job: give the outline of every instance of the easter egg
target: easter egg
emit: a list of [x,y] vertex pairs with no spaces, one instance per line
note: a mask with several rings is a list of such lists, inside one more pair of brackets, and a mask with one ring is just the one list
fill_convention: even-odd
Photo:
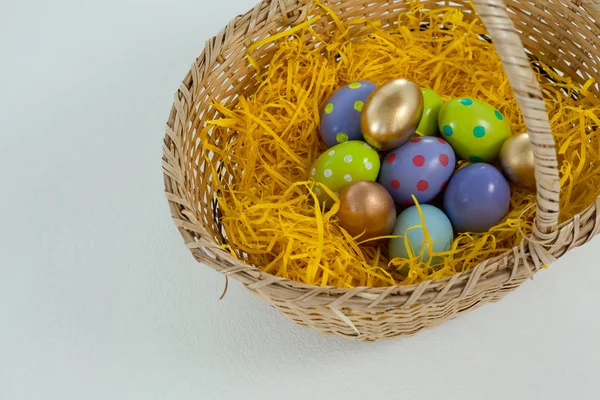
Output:
[[343,142],[355,140],[362,140],[361,121],[361,117],[364,105],[370,95],[377,88],[374,83],[367,81],[358,81],[349,84],[338,89],[327,101],[321,112],[320,132],[322,140],[330,147]]
[[500,161],[503,171],[510,181],[516,184],[532,189],[536,189],[535,168],[535,162],[533,150],[533,146],[530,140],[528,133],[512,136],[506,141],[501,150],[500,157]]
[[398,79],[387,83],[375,90],[368,99],[365,105],[361,119],[362,132],[365,140],[375,148],[379,150],[388,150],[393,149],[405,143],[414,135],[423,115],[423,94],[419,86],[412,82],[405,79]]
[[439,114],[444,102],[440,95],[428,88],[423,88],[421,89],[424,99],[424,109],[421,121],[417,129],[417,134],[420,136],[436,136],[439,134],[438,121]]
[[378,182],[388,190],[398,205],[414,205],[413,194],[421,204],[431,201],[443,190],[454,171],[456,163],[455,153],[450,145],[440,137],[423,137],[421,138],[414,138],[404,145],[388,153],[382,162],[381,171]]
[[340,207],[337,214],[339,225],[345,229],[351,236],[355,237],[360,235],[360,241],[388,235],[393,231],[396,220],[396,210],[394,202],[387,190],[376,182],[366,181],[356,181],[347,186],[342,192],[340,198]]
[[485,232],[500,222],[508,212],[510,203],[510,186],[500,171],[493,166],[485,163],[476,163],[467,166],[455,173],[447,187],[444,199],[444,209],[457,232]]
[[450,143],[460,158],[473,162],[492,162],[497,160],[502,146],[511,135],[511,129],[508,120],[494,107],[478,99],[464,98],[456,98],[443,105],[439,113],[438,124],[443,137]]
[[[371,146],[364,142],[360,141],[348,141],[332,147],[319,156],[312,166],[310,173],[310,178],[326,186],[339,197],[343,189],[353,182],[361,180],[372,181],[376,181],[380,168],[380,161],[378,153]],[[314,191],[318,198],[320,203],[325,202],[328,208],[334,203],[328,194],[316,185]]]
[[[450,250],[453,239],[453,227],[448,217],[439,209],[430,205],[421,205],[422,219],[417,206],[412,206],[401,213],[398,218],[394,229],[392,235],[400,237],[390,239],[389,246],[389,253],[390,259],[397,258],[409,259],[415,257],[419,257],[420,261],[427,262],[431,260],[432,264],[441,263],[441,259],[431,259],[432,253],[441,253]],[[423,228],[423,222],[425,223],[425,227],[430,240],[426,240]]]

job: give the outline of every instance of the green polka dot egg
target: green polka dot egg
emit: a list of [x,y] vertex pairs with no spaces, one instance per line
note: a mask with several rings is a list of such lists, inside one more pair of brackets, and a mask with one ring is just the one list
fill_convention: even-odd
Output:
[[478,99],[466,98],[457,98],[448,102],[441,108],[438,120],[438,125],[443,137],[449,142],[459,157],[472,162],[493,162],[497,160],[503,144],[511,135],[511,130],[509,122],[499,111],[489,104]]
[[[349,141],[332,147],[319,156],[313,165],[310,171],[310,178],[324,185],[339,197],[340,194],[345,187],[351,183],[359,180],[376,181],[380,170],[380,159],[377,151],[368,144],[361,141]],[[320,203],[325,202],[328,208],[332,205],[333,201],[327,193],[318,185],[316,185],[314,191],[318,198]]]

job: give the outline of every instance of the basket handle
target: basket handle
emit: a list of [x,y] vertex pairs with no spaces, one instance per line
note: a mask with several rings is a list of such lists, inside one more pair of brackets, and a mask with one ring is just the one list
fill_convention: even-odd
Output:
[[533,233],[535,239],[541,244],[551,244],[557,235],[559,216],[559,206],[560,184],[557,159],[554,140],[539,82],[532,70],[522,42],[514,25],[508,14],[506,5],[503,0],[472,0],[495,45],[496,50],[500,56],[506,74],[513,89],[524,118],[525,123],[533,145],[535,162],[535,175],[537,183],[537,205],[536,220]]

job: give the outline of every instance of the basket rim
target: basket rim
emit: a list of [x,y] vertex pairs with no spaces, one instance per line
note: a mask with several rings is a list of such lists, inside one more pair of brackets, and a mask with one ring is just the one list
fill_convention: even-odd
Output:
[[[172,150],[177,142],[174,124],[184,110],[182,103],[191,100],[194,84],[202,84],[204,76],[208,74],[219,61],[219,56],[233,44],[234,31],[243,28],[247,30],[240,40],[239,31],[236,35],[237,44],[266,26],[274,20],[289,25],[301,19],[309,9],[312,0],[262,0],[254,9],[233,19],[220,33],[207,41],[205,49],[195,61],[176,93],[167,125],[162,158],[165,191],[173,219],[188,248],[196,260],[204,263],[228,277],[235,278],[250,289],[264,296],[300,303],[304,306],[326,306],[333,308],[350,306],[374,310],[394,308],[426,303],[433,303],[470,295],[475,289],[479,291],[510,282],[521,283],[568,251],[588,241],[600,231],[600,214],[595,211],[600,208],[600,197],[584,211],[558,226],[547,241],[526,238],[517,246],[502,255],[484,261],[474,268],[443,279],[425,281],[418,284],[381,287],[369,287],[343,288],[331,286],[315,286],[272,275],[235,257],[215,243],[202,223],[190,218],[191,210],[185,214],[187,202],[175,189],[183,187],[180,170]],[[502,0],[474,0],[475,3],[484,3],[493,5],[504,4]]]

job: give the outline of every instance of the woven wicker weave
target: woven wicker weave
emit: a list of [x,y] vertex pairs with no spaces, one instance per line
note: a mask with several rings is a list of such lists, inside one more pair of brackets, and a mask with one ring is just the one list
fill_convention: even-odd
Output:
[[[248,13],[235,19],[206,44],[205,50],[195,62],[177,92],[168,122],[164,146],[163,166],[167,196],[174,221],[195,259],[240,282],[299,325],[310,327],[322,333],[369,341],[411,334],[454,318],[458,314],[492,301],[496,301],[515,289],[542,267],[549,264],[569,250],[586,242],[600,232],[600,197],[582,213],[558,227],[558,208],[559,186],[555,148],[539,85],[528,63],[531,55],[583,84],[590,77],[600,78],[600,0],[472,0],[494,42],[519,103],[535,148],[538,205],[533,237],[503,256],[482,263],[474,269],[443,280],[429,281],[413,286],[347,289],[310,286],[269,275],[236,259],[219,247],[221,235],[214,198],[209,182],[210,173],[203,160],[208,153],[197,140],[200,125],[218,116],[210,104],[212,100],[233,103],[240,93],[251,94],[256,88],[255,73],[245,58],[246,49],[254,42],[288,28],[303,20],[310,6],[310,0],[265,0]],[[396,24],[398,15],[409,7],[403,0],[324,0],[343,20],[360,16],[381,20],[384,26]],[[451,5],[463,8],[466,16],[472,18],[474,14],[468,1],[424,1],[431,7]],[[277,43],[270,43],[252,53],[262,67],[267,65]],[[319,32],[334,30],[334,25],[320,24],[314,28]],[[600,97],[600,89],[597,85],[590,88]],[[227,171],[223,171],[222,180],[228,179]]]

